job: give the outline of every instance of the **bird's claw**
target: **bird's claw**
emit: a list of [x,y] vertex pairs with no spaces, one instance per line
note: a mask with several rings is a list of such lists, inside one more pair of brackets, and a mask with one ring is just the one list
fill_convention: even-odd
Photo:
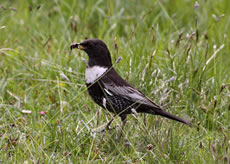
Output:
[[110,126],[108,123],[107,125],[103,125],[99,127],[94,129],[93,131],[97,133],[103,133],[103,132],[112,130],[116,128],[117,127],[110,127]]

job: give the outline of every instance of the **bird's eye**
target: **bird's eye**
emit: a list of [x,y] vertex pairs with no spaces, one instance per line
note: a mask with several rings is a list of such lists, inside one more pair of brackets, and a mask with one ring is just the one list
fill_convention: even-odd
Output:
[[92,44],[88,44],[87,47],[88,49],[89,47],[89,49],[93,47],[93,45]]

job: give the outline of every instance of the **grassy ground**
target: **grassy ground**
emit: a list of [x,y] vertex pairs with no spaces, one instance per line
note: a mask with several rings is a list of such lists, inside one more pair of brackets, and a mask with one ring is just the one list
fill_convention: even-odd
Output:
[[[131,0],[132,1],[117,0],[105,2],[101,0],[93,1],[88,0],[76,1],[70,0],[40,1],[12,1],[2,0],[0,5],[0,162],[17,163],[96,163],[108,162],[120,163],[230,163],[230,55],[230,18],[230,0],[222,0],[198,1],[194,8],[195,1],[183,0],[174,1],[166,0],[151,1],[147,0],[143,1]],[[194,127],[190,128],[179,123],[156,116],[147,115],[129,116],[123,137],[119,139],[120,127],[104,133],[94,133],[93,130],[103,125],[111,118],[111,114],[106,112],[94,103],[88,95],[84,83],[84,75],[85,65],[83,60],[87,55],[76,50],[70,52],[70,44],[84,40],[86,38],[100,38],[106,42],[111,52],[113,61],[122,56],[122,61],[114,66],[122,76],[156,102],[175,115],[192,120]],[[111,126],[118,127],[121,123],[118,117]]]

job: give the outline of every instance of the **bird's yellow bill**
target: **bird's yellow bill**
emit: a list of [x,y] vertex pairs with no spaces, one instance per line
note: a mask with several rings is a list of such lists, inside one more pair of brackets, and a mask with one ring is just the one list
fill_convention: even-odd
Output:
[[71,44],[70,48],[71,50],[76,48],[81,50],[85,50],[87,48],[85,47],[79,43],[74,43],[72,44]]
[[85,48],[85,47],[79,44],[77,48],[81,50],[84,50]]

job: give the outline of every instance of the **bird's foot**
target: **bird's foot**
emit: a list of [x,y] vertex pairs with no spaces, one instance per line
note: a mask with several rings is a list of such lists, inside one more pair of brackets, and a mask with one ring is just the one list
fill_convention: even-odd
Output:
[[107,129],[107,131],[115,129],[116,128],[111,128],[110,126],[113,121],[115,116],[117,115],[115,114],[111,120],[105,125],[99,126],[101,127],[95,128],[97,129],[93,131],[101,133],[106,131]]
[[105,124],[101,126],[94,129],[92,130],[97,133],[102,133],[106,131],[109,131],[114,129],[117,127],[111,127],[109,124]]

